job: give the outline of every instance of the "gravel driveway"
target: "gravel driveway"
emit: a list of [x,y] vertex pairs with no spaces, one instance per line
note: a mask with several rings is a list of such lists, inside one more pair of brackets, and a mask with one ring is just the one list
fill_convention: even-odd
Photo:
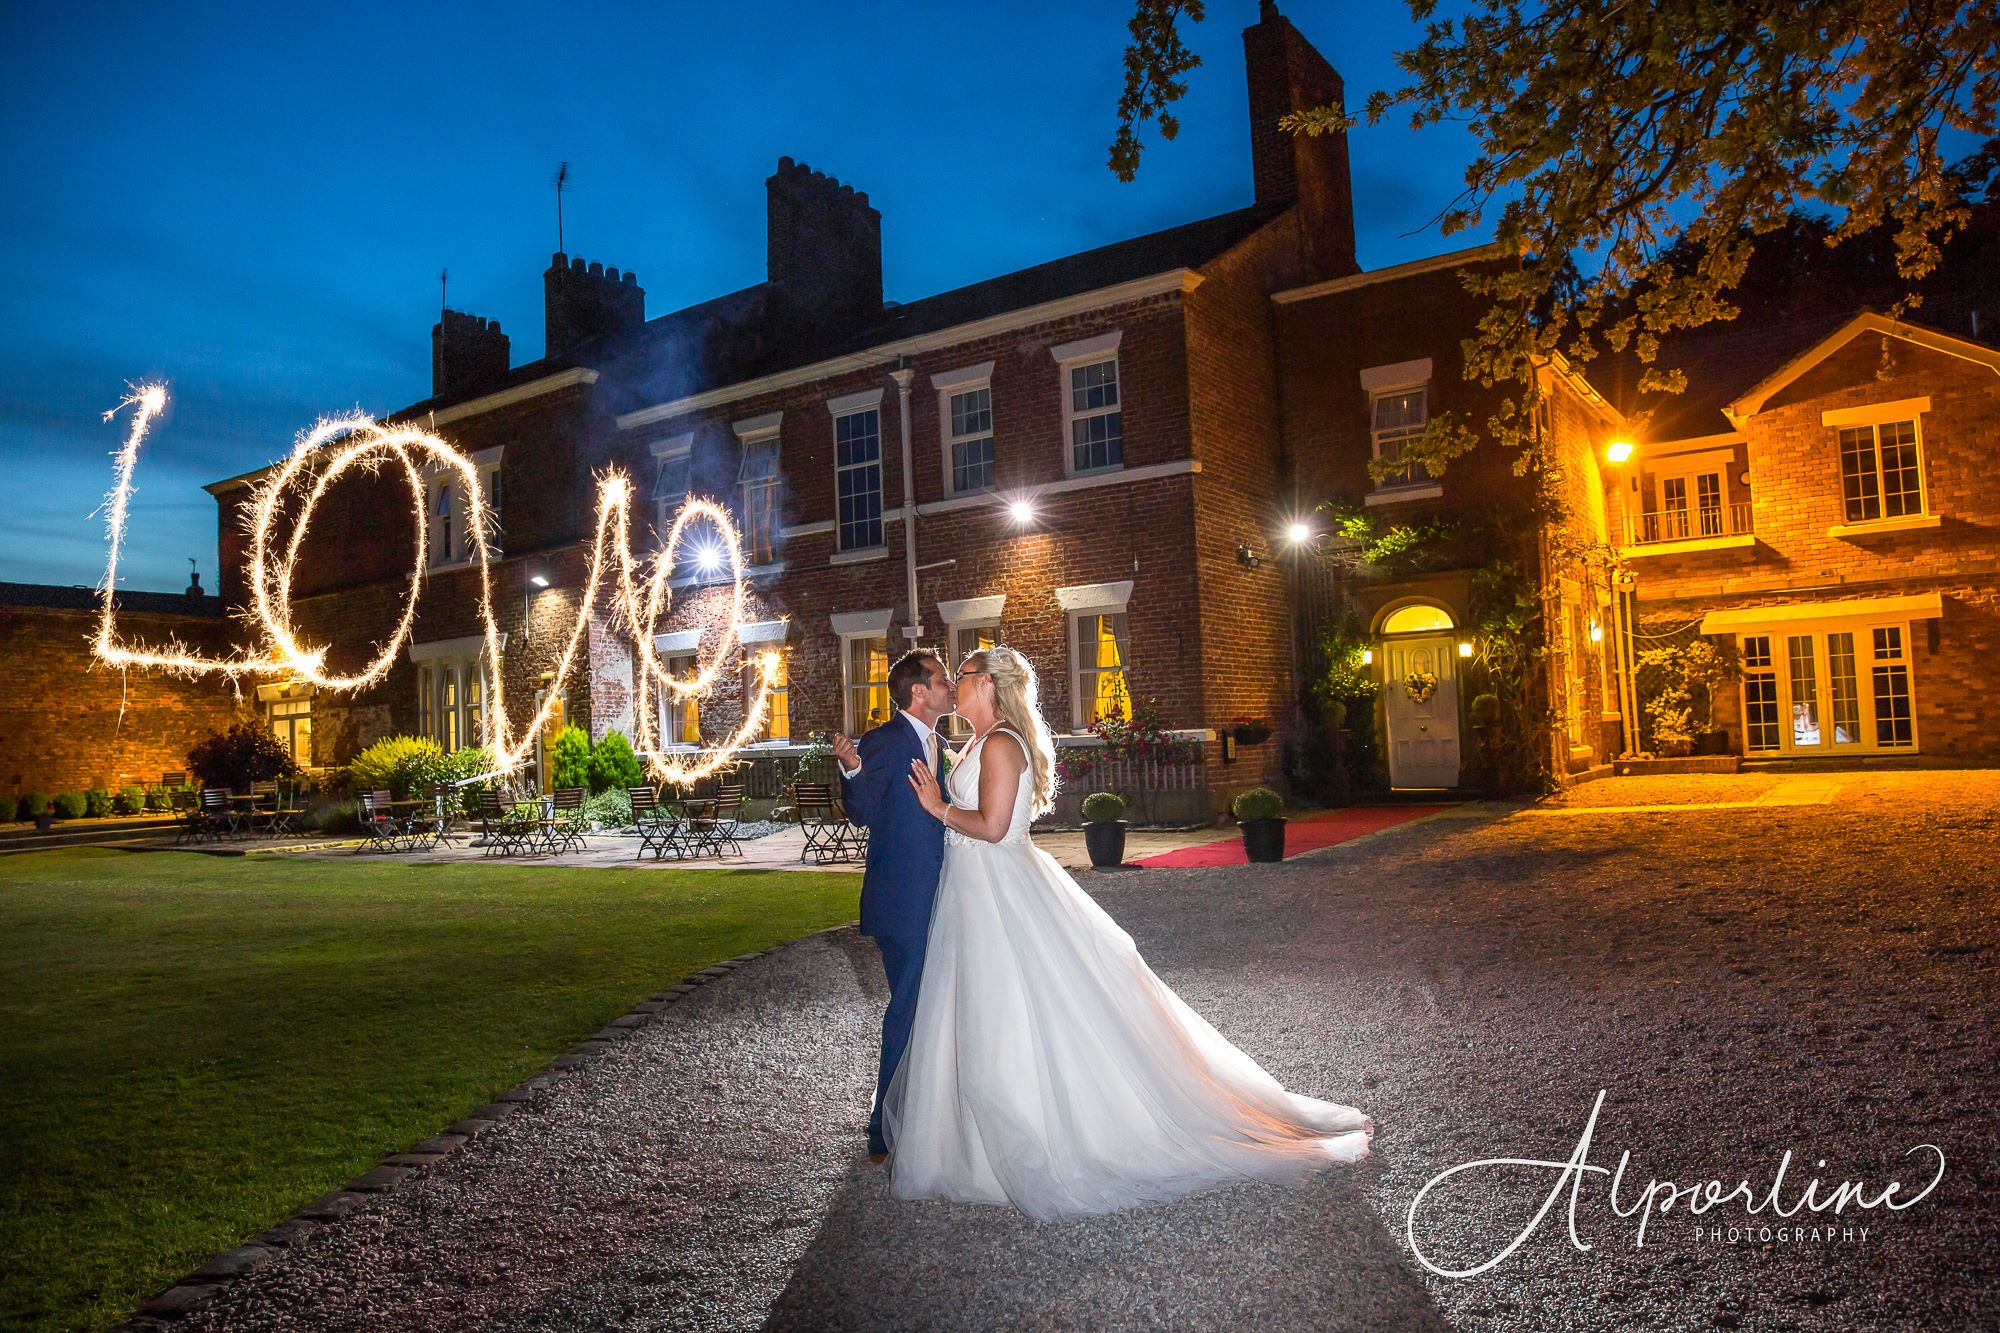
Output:
[[[2000,1326],[2000,1258],[1989,1237],[1995,1176],[1995,859],[2000,853],[2000,775],[1982,772],[1843,773],[1815,804],[1748,805],[1773,785],[1594,783],[1588,814],[1472,808],[1276,866],[1134,872],[1085,880],[1182,996],[1292,1088],[1363,1106],[1382,1126],[1373,1159],[1298,1188],[1226,1187],[1170,1206],[1058,1226],[967,1204],[894,1205],[861,1150],[882,979],[870,942],[838,932],[756,960],[664,1011],[657,1023],[536,1096],[520,1114],[244,1279],[188,1323],[199,1328],[1182,1328],[1413,1329],[1678,1328],[1849,1329]],[[1788,1202],[1808,1179],[1927,1182],[1935,1160],[1908,1148],[1938,1144],[1948,1165],[1939,1189],[1906,1211],[1848,1211],[1836,1228],[1867,1226],[1866,1237],[1786,1243],[1700,1238],[1682,1209],[1652,1219],[1641,1250],[1601,1176],[1583,1183],[1571,1247],[1564,1199],[1511,1257],[1477,1279],[1437,1278],[1411,1256],[1404,1227],[1415,1194],[1447,1167],[1490,1156],[1567,1160],[1602,1089],[1590,1163],[1614,1168],[1629,1149],[1622,1207],[1653,1179],[1769,1182],[1789,1148]],[[1524,1227],[1557,1181],[1554,1171],[1507,1167],[1455,1177],[1426,1200],[1417,1238],[1440,1267],[1472,1267]],[[1736,1204],[1715,1209],[1705,1225],[1771,1221]]]

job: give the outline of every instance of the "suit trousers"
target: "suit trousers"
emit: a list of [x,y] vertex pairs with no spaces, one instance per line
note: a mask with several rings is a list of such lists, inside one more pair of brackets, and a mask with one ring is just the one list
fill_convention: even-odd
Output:
[[882,1026],[882,1043],[877,1088],[868,1124],[868,1145],[870,1153],[887,1151],[882,1136],[882,1109],[890,1081],[903,1055],[909,1039],[922,975],[927,936],[876,936],[876,942],[882,955],[890,996]]

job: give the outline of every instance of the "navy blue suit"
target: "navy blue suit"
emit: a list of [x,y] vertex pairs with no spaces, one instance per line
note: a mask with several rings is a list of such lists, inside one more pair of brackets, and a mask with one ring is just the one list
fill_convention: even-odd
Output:
[[[870,830],[861,898],[860,931],[875,938],[883,958],[891,998],[884,1016],[877,1092],[868,1127],[869,1151],[884,1152],[880,1112],[891,1078],[907,1044],[915,1008],[944,847],[944,826],[923,809],[909,783],[911,762],[924,759],[924,748],[913,724],[900,711],[890,721],[863,735],[857,745],[863,767],[855,779],[840,775],[848,817]],[[945,739],[938,737],[940,762]]]

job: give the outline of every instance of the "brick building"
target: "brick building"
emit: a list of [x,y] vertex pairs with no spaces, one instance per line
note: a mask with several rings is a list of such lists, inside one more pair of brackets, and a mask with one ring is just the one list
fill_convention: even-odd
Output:
[[[908,303],[883,301],[879,215],[855,188],[786,158],[767,182],[768,280],[650,320],[636,276],[558,253],[544,275],[548,355],[515,368],[498,324],[450,311],[433,330],[434,395],[388,419],[434,429],[475,464],[502,529],[491,566],[510,717],[551,690],[592,734],[632,730],[633,654],[602,595],[590,610],[585,654],[567,680],[552,679],[562,632],[580,608],[598,476],[615,467],[633,478],[641,504],[632,545],[647,555],[686,495],[716,497],[737,515],[751,560],[749,649],[782,648],[788,681],[764,743],[778,748],[813,731],[862,730],[888,716],[886,664],[912,642],[956,653],[998,637],[1040,664],[1050,724],[1071,736],[1122,696],[1159,699],[1167,724],[1205,744],[1203,784],[1216,802],[1246,785],[1279,783],[1294,694],[1284,569],[1238,558],[1282,526],[1282,459],[1272,293],[1356,272],[1345,138],[1280,134],[1280,114],[1341,99],[1340,77],[1273,5],[1245,33],[1254,193],[1246,207]],[[380,734],[420,731],[457,745],[478,737],[486,686],[462,496],[436,476],[422,494],[431,567],[420,572],[415,642],[379,686],[312,702],[314,759],[339,763]],[[299,624],[336,667],[359,665],[390,635],[404,605],[416,551],[409,480],[390,471],[341,481],[318,509],[292,595]],[[655,647],[678,670],[699,653],[731,584],[701,562],[701,533],[687,543]],[[733,671],[710,696],[664,717],[666,740],[690,745],[731,733],[743,712],[743,680]],[[257,472],[216,484],[226,598],[244,597],[242,513]],[[1225,757],[1215,738],[1242,715],[1273,719],[1280,735]]]
[[1733,641],[1746,668],[1742,685],[1718,700],[1717,716],[1739,754],[1776,759],[1919,754],[1958,759],[2000,759],[1980,681],[2000,650],[2000,502],[1992,481],[2000,456],[2000,350],[1965,334],[1861,312],[1849,316],[1773,324],[1691,339],[1662,360],[1688,372],[1689,392],[1654,407],[1633,457],[1611,471],[1607,498],[1632,577],[1642,632],[1656,638],[1692,631]]

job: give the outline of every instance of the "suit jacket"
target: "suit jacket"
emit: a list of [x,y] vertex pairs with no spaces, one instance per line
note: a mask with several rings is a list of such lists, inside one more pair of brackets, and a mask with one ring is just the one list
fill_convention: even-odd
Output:
[[[861,898],[860,930],[867,935],[921,939],[927,936],[943,858],[944,827],[923,809],[908,782],[911,760],[922,761],[924,749],[912,723],[899,712],[893,719],[863,735],[857,745],[863,766],[858,776],[850,781],[843,771],[840,777],[848,816],[870,830]],[[939,737],[940,770],[945,738]]]

